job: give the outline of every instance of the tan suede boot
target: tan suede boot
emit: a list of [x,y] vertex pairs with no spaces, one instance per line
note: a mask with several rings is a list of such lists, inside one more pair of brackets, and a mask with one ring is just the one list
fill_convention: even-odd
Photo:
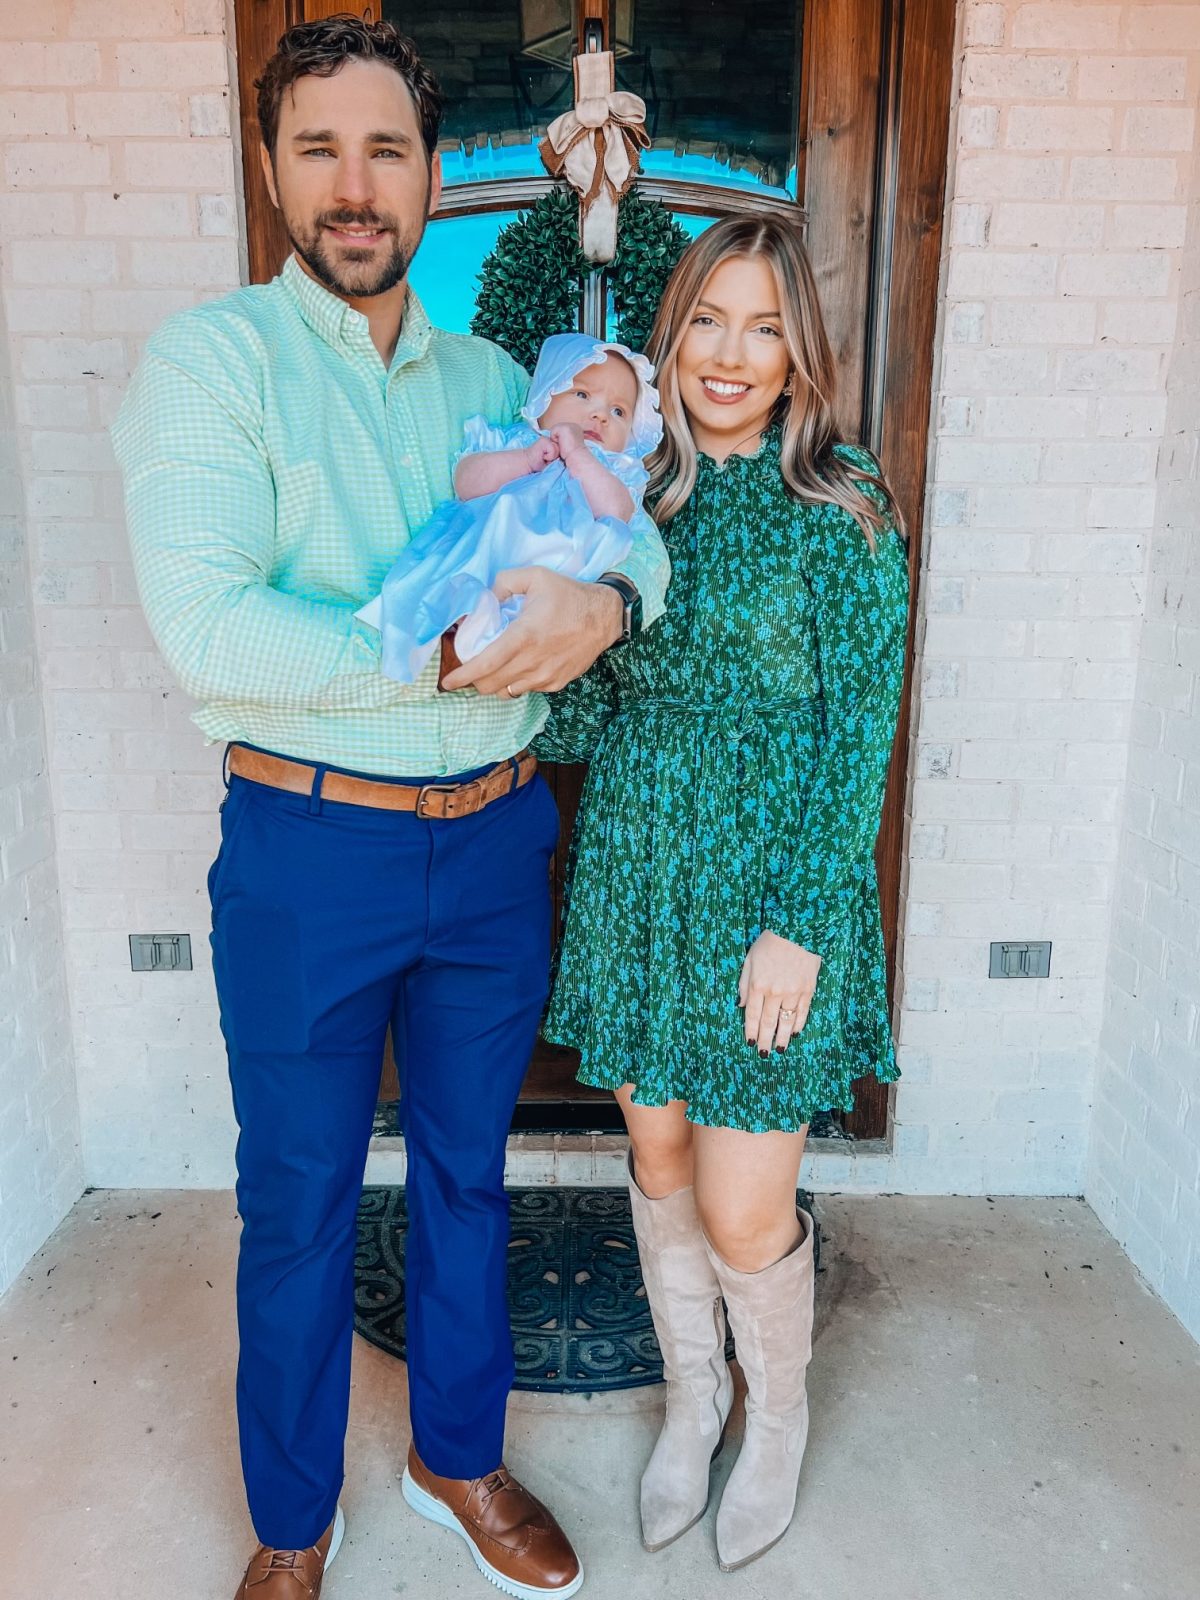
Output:
[[629,1175],[631,1205],[643,1276],[664,1365],[667,1393],[666,1419],[642,1479],[640,1500],[643,1542],[647,1551],[657,1552],[677,1539],[703,1516],[708,1504],[711,1463],[719,1452],[733,1398],[733,1384],[724,1353],[725,1327],[720,1288],[709,1259],[690,1186],[662,1199],[649,1199],[636,1183],[631,1164]]
[[746,1275],[730,1267],[709,1248],[710,1257],[727,1305],[738,1357],[747,1382],[746,1429],[742,1448],[722,1495],[716,1528],[719,1563],[723,1571],[734,1571],[762,1555],[784,1536],[793,1517],[809,1421],[805,1379],[811,1353],[814,1293],[813,1221],[804,1211],[798,1213],[805,1237],[787,1256],[760,1272]]

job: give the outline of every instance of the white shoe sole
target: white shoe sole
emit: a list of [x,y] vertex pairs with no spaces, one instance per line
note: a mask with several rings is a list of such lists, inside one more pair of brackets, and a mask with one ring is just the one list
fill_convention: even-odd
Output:
[[407,1503],[418,1514],[437,1525],[455,1533],[465,1542],[478,1569],[493,1585],[516,1600],[567,1600],[578,1592],[585,1580],[582,1567],[574,1580],[565,1586],[552,1588],[520,1584],[502,1574],[488,1562],[451,1510],[421,1488],[406,1467],[402,1480],[402,1492]]
[[336,1509],[332,1535],[329,1549],[325,1561],[325,1572],[331,1566],[341,1546],[345,1533],[345,1519],[343,1511],[339,1502]]

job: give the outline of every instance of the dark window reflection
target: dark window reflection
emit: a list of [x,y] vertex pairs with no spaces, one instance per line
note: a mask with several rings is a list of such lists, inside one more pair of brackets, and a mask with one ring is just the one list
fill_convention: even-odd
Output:
[[678,174],[716,183],[753,181],[772,188],[794,190],[795,136],[797,120],[801,7],[793,0],[637,0],[618,8],[618,74],[653,107],[649,125],[655,148],[645,161],[646,170],[671,174],[662,157],[672,156],[696,170]]
[[414,37],[424,60],[437,75],[448,98],[443,133],[444,149],[471,155],[479,145],[529,146],[532,136],[540,136],[549,121],[572,103],[571,61],[574,45],[574,0],[495,0],[491,3],[416,5],[384,1],[383,16]]
[[[642,160],[646,172],[727,186],[765,188],[794,194],[801,7],[791,0],[620,0],[616,6],[617,83],[645,98],[653,147]],[[385,0],[382,14],[412,35],[448,95],[442,152],[447,183],[543,173],[536,146],[548,123],[573,103],[571,60],[576,47],[574,0],[500,0],[422,7]]]

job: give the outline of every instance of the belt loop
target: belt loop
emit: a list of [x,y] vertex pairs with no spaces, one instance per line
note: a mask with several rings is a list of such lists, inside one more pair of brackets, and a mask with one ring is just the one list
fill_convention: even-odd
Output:
[[520,775],[520,765],[518,754],[514,754],[510,759],[508,763],[512,769],[512,781],[510,787],[509,793],[515,793],[519,785]]
[[309,798],[309,813],[315,815],[322,815],[322,792],[323,782],[327,769],[324,765],[318,764],[315,767],[312,787]]

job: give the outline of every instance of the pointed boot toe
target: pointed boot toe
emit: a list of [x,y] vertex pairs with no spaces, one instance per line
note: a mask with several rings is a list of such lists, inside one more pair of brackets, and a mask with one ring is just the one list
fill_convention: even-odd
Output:
[[722,1448],[733,1399],[733,1383],[722,1350],[714,1362],[711,1403],[698,1407],[692,1395],[677,1392],[669,1397],[667,1418],[641,1481],[640,1504],[643,1546],[652,1554],[670,1545],[703,1518],[709,1504],[711,1467]]

